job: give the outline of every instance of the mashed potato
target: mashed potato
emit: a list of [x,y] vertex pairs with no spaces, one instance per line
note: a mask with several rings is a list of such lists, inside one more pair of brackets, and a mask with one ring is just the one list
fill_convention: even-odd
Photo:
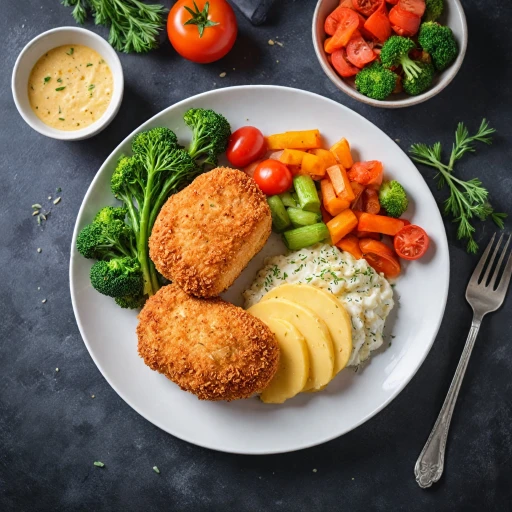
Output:
[[337,247],[324,244],[319,244],[312,247],[267,259],[265,267],[261,269],[251,287],[244,292],[245,307],[248,308],[257,303],[267,292],[283,283],[307,283],[325,289],[333,293],[344,305],[351,318],[352,324],[353,350],[348,366],[357,366],[368,358],[371,352],[379,348],[383,342],[383,330],[386,318],[394,305],[392,288],[388,281],[372,269],[364,259],[357,260],[347,252],[340,251]]

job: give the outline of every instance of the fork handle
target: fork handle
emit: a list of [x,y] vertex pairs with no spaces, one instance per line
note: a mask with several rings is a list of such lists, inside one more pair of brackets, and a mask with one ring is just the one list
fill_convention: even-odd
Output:
[[448,433],[451,420],[459,392],[481,323],[482,319],[475,316],[473,319],[471,328],[454,376],[439,415],[426,443],[414,467],[414,472],[418,485],[423,488],[427,488],[439,480],[443,472],[445,451]]

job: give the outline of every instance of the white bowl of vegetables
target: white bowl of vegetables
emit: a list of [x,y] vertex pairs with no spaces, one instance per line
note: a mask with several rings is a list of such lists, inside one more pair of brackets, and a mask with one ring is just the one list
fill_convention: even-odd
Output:
[[456,75],[463,61],[467,45],[467,26],[464,11],[459,0],[340,0],[319,0],[313,18],[313,42],[320,65],[332,82],[341,90],[353,98],[369,105],[388,108],[399,108],[415,105],[430,99],[446,87]]

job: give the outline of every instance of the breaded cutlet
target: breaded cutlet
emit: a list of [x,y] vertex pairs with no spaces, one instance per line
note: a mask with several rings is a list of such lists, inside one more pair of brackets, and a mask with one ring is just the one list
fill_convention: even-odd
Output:
[[249,262],[263,247],[271,232],[271,213],[265,197],[253,179],[240,171],[228,168],[217,168],[199,176],[187,187],[178,193],[171,196],[161,210],[154,225],[149,242],[150,256],[159,272],[168,279],[176,283],[187,292],[199,297],[210,297],[218,295],[232,284]]
[[201,299],[188,295],[175,283],[162,288],[147,301],[139,316],[139,323],[137,329],[139,354],[149,367],[165,375],[183,389],[194,394],[203,400],[232,400],[246,398],[264,389],[277,371],[279,356],[279,347],[271,330],[262,322],[242,309],[224,301],[219,298]]

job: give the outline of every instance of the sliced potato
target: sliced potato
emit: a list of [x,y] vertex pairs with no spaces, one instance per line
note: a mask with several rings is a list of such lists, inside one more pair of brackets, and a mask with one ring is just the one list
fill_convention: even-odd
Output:
[[263,391],[260,396],[261,400],[266,403],[281,403],[301,392],[306,384],[309,374],[309,356],[307,344],[303,336],[296,327],[286,320],[271,318],[266,318],[265,322],[270,329],[275,335],[280,348],[280,356],[278,369],[275,375],[269,384]]
[[260,302],[249,308],[248,312],[266,323],[268,319],[274,318],[288,321],[301,332],[307,342],[310,364],[310,372],[304,390],[320,388],[328,383],[333,376],[334,360],[333,346],[329,330],[324,321],[309,308],[286,299],[276,298],[272,298]]
[[289,300],[300,304],[307,307],[319,316],[325,323],[329,330],[333,344],[334,352],[334,376],[347,365],[352,351],[352,331],[350,318],[343,304],[331,293],[320,288],[304,284],[284,284],[273,289],[260,300],[265,301],[271,299],[280,298]]

